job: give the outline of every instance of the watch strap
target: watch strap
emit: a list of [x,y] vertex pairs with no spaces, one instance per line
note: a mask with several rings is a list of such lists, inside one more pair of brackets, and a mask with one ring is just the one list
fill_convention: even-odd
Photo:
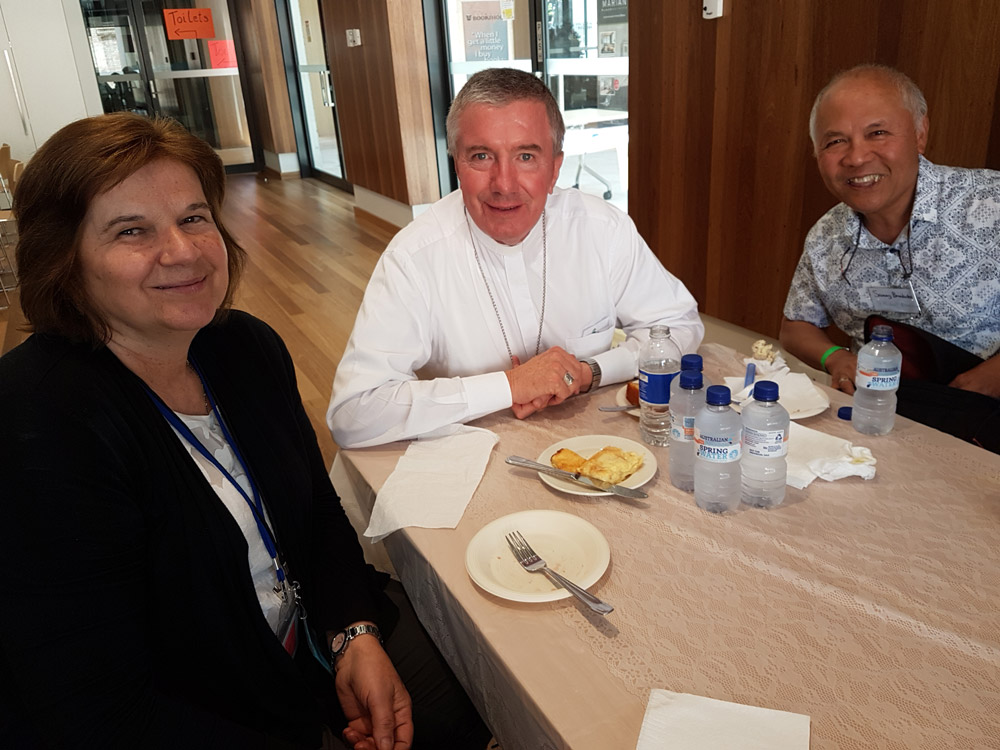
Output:
[[592,374],[592,380],[587,392],[600,387],[602,376],[602,372],[599,364],[593,359],[587,359],[582,361],[590,367]]
[[[373,634],[378,640],[381,645],[383,642],[380,632],[377,626],[370,624],[361,624],[356,626],[352,626],[338,633],[338,636],[343,636],[342,640],[337,637],[334,638],[334,644],[331,648],[331,655],[334,659],[345,652],[347,647],[351,640],[360,635],[367,634]],[[338,648],[337,641],[341,640]]]

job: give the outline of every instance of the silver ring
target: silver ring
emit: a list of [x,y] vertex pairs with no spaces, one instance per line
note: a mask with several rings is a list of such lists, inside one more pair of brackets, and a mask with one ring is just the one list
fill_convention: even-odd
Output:
[[568,371],[564,374],[563,379],[567,386],[571,386],[574,382],[574,378]]
[[840,377],[838,381],[838,382],[842,383],[843,382],[852,382],[849,378],[845,377]]

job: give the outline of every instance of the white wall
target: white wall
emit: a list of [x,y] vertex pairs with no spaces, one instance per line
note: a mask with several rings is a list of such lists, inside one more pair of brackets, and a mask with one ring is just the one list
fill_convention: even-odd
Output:
[[79,0],[0,0],[0,35],[6,27],[7,38],[0,41],[14,62],[23,106],[29,122],[30,135],[25,136],[5,59],[0,62],[0,140],[11,143],[13,158],[25,160],[53,133],[68,123],[103,111],[91,60]]

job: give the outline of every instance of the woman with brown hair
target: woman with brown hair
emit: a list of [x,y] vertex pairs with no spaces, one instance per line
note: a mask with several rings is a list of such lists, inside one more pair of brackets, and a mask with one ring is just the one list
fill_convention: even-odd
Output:
[[[173,122],[117,113],[75,122],[58,132],[32,157],[15,195],[22,306],[35,334],[0,360],[0,398],[6,421],[0,434],[5,519],[0,534],[13,595],[0,614],[0,745],[16,747],[320,747],[324,729],[339,729],[354,748],[408,748],[417,725],[418,744],[483,747],[489,734],[415,621],[404,596],[364,565],[360,549],[332,487],[297,390],[293,365],[278,334],[254,317],[228,309],[246,256],[219,221],[226,175],[213,149]],[[403,655],[424,654],[410,667],[455,702],[434,704],[409,693],[393,664]]]

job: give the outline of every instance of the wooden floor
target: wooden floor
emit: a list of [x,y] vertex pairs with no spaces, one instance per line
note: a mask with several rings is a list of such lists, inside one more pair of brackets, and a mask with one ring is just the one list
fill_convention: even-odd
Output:
[[[326,426],[325,415],[335,370],[345,347],[370,274],[391,236],[378,227],[361,225],[355,220],[351,195],[316,180],[265,180],[253,175],[231,175],[222,220],[248,254],[249,263],[235,305],[266,321],[282,336],[296,365],[299,390],[329,467],[337,450]],[[0,309],[0,342],[4,339],[10,312]]]
[[264,320],[282,336],[295,363],[300,393],[319,440],[328,467],[337,451],[324,420],[334,374],[346,344],[372,270],[391,236],[378,228],[362,225],[355,221],[353,196],[316,180],[268,180],[251,175],[234,175],[229,178],[227,197],[223,212],[224,224],[248,253],[249,263],[235,305]]

